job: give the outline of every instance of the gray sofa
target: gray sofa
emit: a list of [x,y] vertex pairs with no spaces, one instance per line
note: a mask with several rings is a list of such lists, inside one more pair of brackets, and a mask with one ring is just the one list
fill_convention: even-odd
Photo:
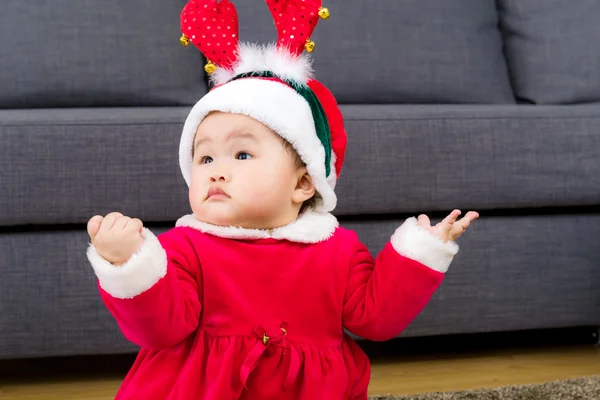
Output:
[[[313,37],[316,76],[335,92],[344,114],[350,143],[338,188],[339,205],[335,213],[343,225],[356,230],[375,254],[405,217],[423,212],[438,218],[454,208],[479,210],[482,217],[460,241],[461,249],[434,300],[402,335],[417,336],[600,325],[600,36],[598,0],[410,0],[332,0],[326,3],[333,16],[319,24]],[[4,0],[0,14],[0,314],[0,358],[123,353],[137,350],[123,336],[98,297],[95,278],[84,254],[88,240],[84,225],[91,216],[117,210],[142,219],[156,234],[170,228],[178,217],[188,212],[186,186],[178,170],[177,149],[183,121],[193,103],[208,91],[202,56],[195,48],[179,46],[179,13],[185,1],[154,2],[141,0],[63,0],[32,2]],[[268,42],[276,38],[267,8],[261,0],[238,0],[241,40]]]

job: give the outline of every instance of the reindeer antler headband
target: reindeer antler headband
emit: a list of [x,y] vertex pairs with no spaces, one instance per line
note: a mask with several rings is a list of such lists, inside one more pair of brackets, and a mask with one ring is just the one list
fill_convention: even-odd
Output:
[[[182,35],[180,39],[181,45],[188,46],[191,42],[202,52],[208,61],[205,67],[207,73],[212,75],[219,67],[230,71],[239,59],[238,46],[239,42],[238,15],[234,4],[229,0],[191,0],[186,5],[181,14],[181,23]],[[276,47],[282,51],[288,52],[290,56],[297,57],[305,50],[310,53],[314,50],[315,44],[310,38],[320,18],[329,19],[329,12],[327,8],[322,7],[322,0],[266,0],[277,30],[278,36]]]

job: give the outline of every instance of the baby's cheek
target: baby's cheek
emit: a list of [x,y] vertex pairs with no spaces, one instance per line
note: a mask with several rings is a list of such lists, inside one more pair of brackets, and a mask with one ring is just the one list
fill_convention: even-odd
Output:
[[192,211],[196,212],[201,205],[202,203],[202,191],[200,187],[196,184],[192,180],[189,190],[189,200]]
[[[264,190],[264,186],[261,181],[263,180],[255,177],[241,180],[237,186],[236,191],[240,195],[246,199],[250,201],[256,201],[257,197],[265,195]],[[239,192],[237,190],[239,187]]]
[[270,207],[274,197],[273,194],[273,187],[266,184],[265,180],[261,179],[250,179],[245,181],[242,189],[240,195],[243,196],[243,202],[248,203],[260,208],[263,207]]

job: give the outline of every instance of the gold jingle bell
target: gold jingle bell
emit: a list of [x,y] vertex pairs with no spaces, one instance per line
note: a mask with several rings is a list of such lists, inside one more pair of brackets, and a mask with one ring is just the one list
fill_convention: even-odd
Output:
[[328,9],[329,8],[320,7],[318,13],[321,18],[325,20],[326,20],[330,17],[330,13]]
[[307,52],[312,53],[314,50],[315,46],[315,42],[309,39],[307,39],[305,46],[304,46]]
[[207,74],[211,74],[215,72],[217,68],[217,66],[210,61],[208,61],[204,68]]
[[180,37],[179,42],[185,47],[187,47],[190,43],[190,41],[188,37],[184,34]]

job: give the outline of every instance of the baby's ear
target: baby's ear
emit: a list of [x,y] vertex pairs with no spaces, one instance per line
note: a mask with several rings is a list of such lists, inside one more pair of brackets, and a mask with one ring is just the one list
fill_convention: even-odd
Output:
[[298,178],[295,190],[292,198],[293,202],[297,204],[301,204],[308,200],[314,196],[316,191],[311,176],[307,173],[306,168],[301,168],[298,172]]

